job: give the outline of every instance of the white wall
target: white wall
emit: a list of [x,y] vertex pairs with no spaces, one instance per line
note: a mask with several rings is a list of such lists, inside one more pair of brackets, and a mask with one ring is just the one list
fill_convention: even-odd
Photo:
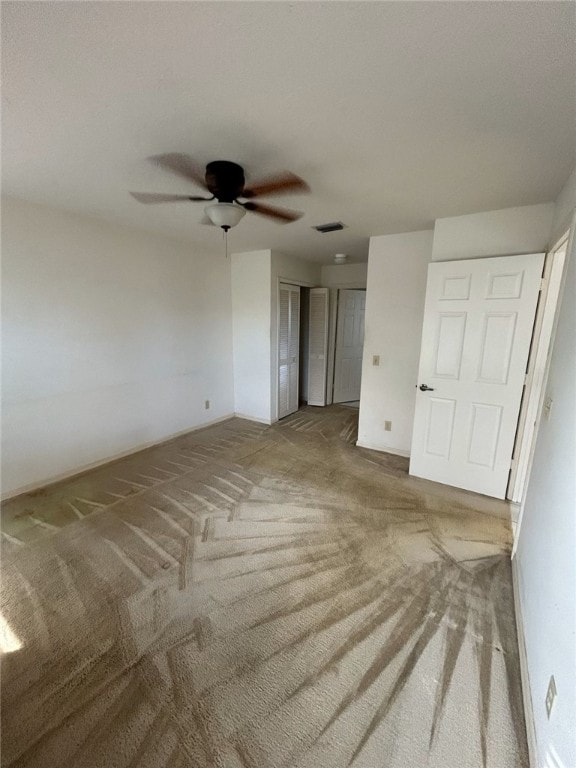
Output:
[[317,287],[320,285],[321,273],[321,268],[319,264],[294,257],[292,257],[277,251],[272,251],[272,278],[275,282],[275,286],[277,287],[278,282],[291,282],[295,284],[304,284],[310,287]]
[[432,261],[454,260],[490,256],[511,255],[545,251],[549,244],[555,208],[554,203],[543,204],[491,211],[455,217],[437,219],[435,223]]
[[[419,357],[428,263],[432,252],[433,230],[410,233],[372,237],[369,250],[364,352],[363,358],[358,445],[408,456],[410,449]],[[372,355],[380,355],[380,367],[372,366]],[[384,420],[392,421],[392,430],[387,432],[384,428]]]
[[263,250],[251,252],[232,254],[232,306],[233,328],[234,394],[234,409],[236,414],[268,423],[271,419],[270,369],[271,351],[271,250]]
[[[514,561],[519,590],[520,614],[525,642],[538,757],[535,768],[573,768],[576,764],[576,585],[576,400],[574,392],[576,377],[576,238],[573,238],[568,264],[546,391],[553,401],[549,419],[540,422],[533,464],[528,486]],[[559,199],[557,228],[553,235],[554,241],[560,236],[576,206],[576,172],[569,181]],[[544,704],[550,674],[555,676],[558,695],[549,721]]]
[[338,265],[334,264],[321,267],[321,283],[322,287],[338,288],[366,288],[368,263],[352,263]]
[[[2,204],[3,344],[3,494],[39,485],[232,413],[232,344],[230,300],[230,266],[222,255],[198,253],[181,243],[97,220],[5,197]],[[204,408],[205,399],[212,401],[210,411]]]
[[570,227],[576,204],[576,166],[575,166],[556,201],[555,208],[550,245],[554,245]]

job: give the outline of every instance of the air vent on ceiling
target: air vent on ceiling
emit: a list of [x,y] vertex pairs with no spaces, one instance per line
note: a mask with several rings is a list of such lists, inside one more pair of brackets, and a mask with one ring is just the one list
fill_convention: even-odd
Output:
[[341,230],[345,227],[342,222],[331,222],[324,224],[312,227],[319,232],[324,233]]

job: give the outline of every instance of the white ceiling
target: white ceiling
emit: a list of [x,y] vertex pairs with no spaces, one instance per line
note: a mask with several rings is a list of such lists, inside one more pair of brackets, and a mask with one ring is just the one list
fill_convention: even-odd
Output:
[[[3,2],[3,193],[90,214],[187,240],[203,248],[222,247],[218,230],[201,224],[202,204],[186,203],[146,208],[130,198],[127,190],[199,194],[199,189],[149,164],[148,155],[182,151],[201,162],[227,158],[243,164],[249,181],[286,168],[305,178],[313,189],[309,196],[283,196],[262,200],[306,211],[300,222],[281,226],[250,213],[230,234],[231,250],[271,248],[327,263],[336,252],[348,252],[354,261],[366,260],[368,236],[427,228],[439,217],[554,200],[575,161],[575,5],[571,2],[344,2]],[[340,219],[348,226],[340,233],[320,235],[311,226]]]

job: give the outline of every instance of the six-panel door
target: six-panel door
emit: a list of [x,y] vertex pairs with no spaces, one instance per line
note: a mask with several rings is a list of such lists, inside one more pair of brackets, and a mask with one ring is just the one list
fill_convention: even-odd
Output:
[[410,474],[500,498],[505,496],[543,266],[544,253],[517,256],[433,263],[429,267],[410,465]]

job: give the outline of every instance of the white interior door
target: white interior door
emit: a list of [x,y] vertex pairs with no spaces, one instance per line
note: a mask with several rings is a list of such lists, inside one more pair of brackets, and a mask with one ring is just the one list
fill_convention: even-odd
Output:
[[329,288],[314,288],[310,290],[309,305],[309,340],[308,385],[308,405],[326,406],[326,385],[328,338],[328,304]]
[[360,394],[363,347],[364,337],[364,324],[366,297],[366,292],[362,290],[343,289],[339,291],[334,372],[334,380],[333,403],[359,400]]
[[298,410],[299,400],[298,382],[299,366],[299,334],[300,312],[300,287],[286,284],[280,284],[279,289],[278,351],[278,379],[279,385],[278,408],[278,419],[286,416]]
[[525,375],[544,260],[544,253],[516,256],[434,263],[429,266],[410,466],[410,474],[499,498],[505,497]]

